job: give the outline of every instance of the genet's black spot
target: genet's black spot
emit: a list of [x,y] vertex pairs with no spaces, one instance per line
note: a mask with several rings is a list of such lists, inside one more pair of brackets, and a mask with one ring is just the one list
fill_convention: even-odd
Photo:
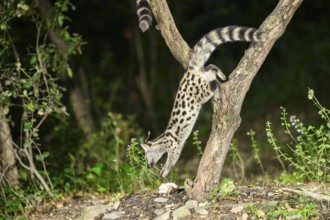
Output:
[[179,103],[179,101],[177,99],[175,102],[175,108],[177,108]]
[[185,108],[186,105],[184,100],[182,100],[182,108]]
[[179,136],[180,126],[178,126],[175,132],[176,135]]

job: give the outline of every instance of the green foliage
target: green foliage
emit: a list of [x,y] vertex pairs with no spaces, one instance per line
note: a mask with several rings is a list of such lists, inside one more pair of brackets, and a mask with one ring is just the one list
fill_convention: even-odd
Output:
[[237,139],[233,139],[230,146],[228,154],[228,156],[230,159],[230,164],[233,175],[235,179],[242,183],[245,177],[245,166],[244,161],[240,152],[238,148],[238,143]]
[[[312,219],[319,216],[320,212],[317,204],[306,200],[297,199],[295,203],[287,202],[279,202],[278,204],[274,205],[270,203],[262,206],[263,207],[258,206],[258,207],[253,204],[249,204],[249,205],[245,207],[245,211],[251,215],[251,216],[255,216],[259,219],[284,219],[296,217],[294,218],[299,219]],[[267,210],[265,212],[262,210]]]
[[141,131],[135,123],[134,117],[129,117],[125,120],[121,114],[109,113],[107,117],[103,119],[99,130],[91,134],[88,139],[83,139],[76,153],[70,152],[70,166],[64,169],[65,176],[59,176],[54,182],[56,188],[61,188],[65,191],[73,193],[78,191],[106,193],[110,192],[115,193],[120,192],[125,193],[140,189],[144,189],[149,186],[155,186],[160,184],[161,180],[159,174],[153,169],[147,169],[146,163],[143,150],[139,145],[137,139],[130,137],[141,137]]
[[[295,180],[303,181],[306,180],[311,181],[330,182],[330,163],[329,159],[330,155],[330,121],[329,117],[330,111],[320,104],[314,94],[313,90],[309,90],[308,97],[313,103],[318,110],[318,114],[324,123],[319,126],[309,125],[305,125],[294,115],[289,116],[285,108],[281,107],[281,124],[284,129],[284,133],[288,135],[291,141],[284,146],[277,141],[269,121],[266,124],[266,129],[268,141],[273,147],[277,155],[277,158],[282,165],[283,169],[286,169],[285,164],[287,162]],[[288,176],[284,173],[283,179],[286,180]]]
[[[312,217],[316,217],[320,214],[318,208],[317,210],[318,206],[316,203],[312,203],[307,201],[299,201],[296,205],[294,204],[289,205],[289,203],[281,203],[277,206],[272,208],[272,209],[267,212],[267,217],[271,219],[277,219],[281,217],[289,218],[290,217],[295,216],[299,216],[300,219],[311,219]],[[292,205],[293,207],[290,206]]]
[[[8,187],[3,188],[4,193],[0,200],[0,205],[3,209],[0,213],[0,219],[26,219],[28,215],[35,211],[35,210],[41,202],[43,200],[47,198],[47,193],[41,190],[37,190],[33,187],[19,188],[21,187],[13,188],[8,186]],[[14,217],[16,218],[11,218]]]
[[192,135],[193,143],[192,143],[196,148],[199,156],[200,154],[200,157],[203,153],[202,147],[201,145],[202,143],[199,136],[199,130],[195,130]]
[[[0,28],[2,32],[0,39],[0,110],[13,131],[12,142],[15,148],[15,154],[20,175],[22,185],[16,188],[6,187],[1,191],[2,195],[1,206],[6,208],[0,211],[0,216],[15,216],[19,219],[25,219],[16,215],[20,213],[26,216],[37,207],[40,202],[48,195],[52,195],[53,186],[46,167],[50,152],[44,151],[41,142],[41,126],[51,117],[62,117],[69,114],[62,102],[64,88],[58,84],[59,75],[68,70],[68,57],[81,52],[81,36],[74,35],[59,39],[65,45],[65,49],[51,43],[48,39],[48,31],[61,32],[68,30],[63,23],[56,23],[41,16],[35,3],[22,0],[14,0],[1,3]],[[53,11],[54,17],[62,16],[69,1],[57,1],[56,5],[61,7]],[[31,31],[24,31],[26,27],[31,28]]]
[[229,178],[225,178],[220,181],[219,185],[213,187],[210,192],[207,198],[207,200],[209,200],[213,201],[216,199],[222,198],[225,197],[233,192],[235,189],[236,188],[234,183],[232,179]]
[[254,158],[259,166],[260,166],[260,168],[262,172],[262,174],[265,174],[264,168],[259,154],[260,150],[258,146],[257,140],[255,138],[255,131],[254,131],[251,129],[247,134],[249,137],[250,135],[251,144],[254,154]]

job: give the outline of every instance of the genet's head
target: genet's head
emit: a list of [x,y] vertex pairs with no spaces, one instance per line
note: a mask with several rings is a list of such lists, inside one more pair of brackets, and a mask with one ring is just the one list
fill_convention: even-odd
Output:
[[158,162],[161,157],[165,152],[159,145],[154,142],[150,141],[149,141],[145,144],[141,144],[141,146],[145,152],[145,157],[147,161],[147,168],[151,168]]

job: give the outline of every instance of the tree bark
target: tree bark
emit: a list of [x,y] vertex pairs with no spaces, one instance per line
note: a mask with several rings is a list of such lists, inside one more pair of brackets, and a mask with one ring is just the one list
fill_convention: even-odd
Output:
[[[228,81],[222,84],[220,93],[216,94],[213,101],[213,113],[212,130],[202,158],[200,162],[196,178],[193,182],[186,181],[186,190],[189,197],[199,200],[204,199],[211,188],[218,184],[226,156],[233,136],[241,122],[240,114],[242,105],[246,94],[249,89],[253,79],[276,41],[281,37],[295,12],[299,7],[303,0],[280,0],[273,12],[268,16],[260,27],[268,36],[268,40],[263,43],[257,43],[251,44],[235,70],[230,75]],[[172,53],[179,62],[185,67],[187,66],[190,49],[187,48],[185,43],[178,32],[172,19],[165,0],[151,1],[151,7],[163,36]],[[175,48],[181,48],[181,53],[176,50]]]
[[0,186],[4,183],[10,184],[10,185],[14,186],[19,184],[19,176],[17,168],[16,163],[13,144],[10,127],[9,128],[8,122],[7,122],[5,117],[4,108],[3,109],[0,105],[0,159],[1,157],[0,164]]

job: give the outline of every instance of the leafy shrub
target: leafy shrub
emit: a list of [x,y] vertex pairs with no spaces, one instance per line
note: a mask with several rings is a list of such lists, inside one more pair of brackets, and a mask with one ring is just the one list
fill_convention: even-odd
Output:
[[318,114],[323,122],[320,126],[310,125],[305,125],[294,115],[289,116],[285,108],[281,107],[281,124],[284,129],[285,134],[289,135],[290,142],[285,145],[279,143],[276,139],[271,126],[271,122],[266,122],[266,129],[268,141],[273,147],[277,155],[278,160],[282,165],[284,170],[286,170],[285,163],[288,163],[292,177],[294,177],[295,181],[301,181],[306,180],[311,181],[330,182],[330,160],[329,162],[330,154],[330,110],[322,106],[314,95],[314,90],[309,90],[308,95],[308,99],[312,101],[315,106],[318,110]]

